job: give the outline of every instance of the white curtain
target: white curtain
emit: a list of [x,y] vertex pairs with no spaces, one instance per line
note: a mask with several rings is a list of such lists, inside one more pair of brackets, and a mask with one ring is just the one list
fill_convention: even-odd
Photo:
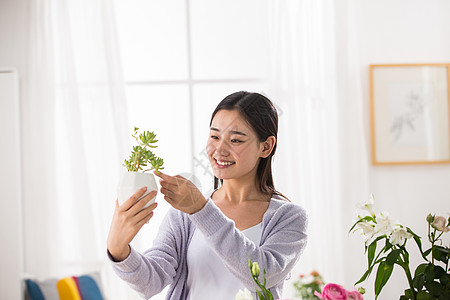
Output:
[[115,190],[119,173],[122,169],[121,163],[125,157],[129,139],[129,133],[125,95],[112,1],[106,0],[37,0],[30,2],[30,18],[29,77],[26,83],[26,95],[23,99],[22,110],[23,169],[25,266],[26,276],[35,276],[41,279],[77,275],[89,272],[101,272],[105,295],[110,299],[131,299],[130,292],[114,275],[106,258],[106,238],[114,206]]
[[[349,34],[350,27],[348,19],[341,19],[342,15],[347,17],[347,1],[342,1],[343,7],[336,7],[336,2],[332,0],[272,0],[270,6],[271,19],[270,37],[272,64],[270,95],[280,107],[279,147],[275,156],[275,171],[276,187],[297,203],[305,207],[309,215],[309,241],[305,251],[286,286],[287,296],[293,296],[292,282],[298,279],[299,274],[308,274],[313,270],[319,271],[327,282],[334,282],[351,288],[359,274],[349,274],[351,260],[348,262],[349,239],[347,232],[352,221],[355,203],[365,200],[367,171],[361,169],[365,162],[365,151],[362,137],[361,120],[354,117],[362,114],[358,71],[351,67],[357,63],[356,56],[350,57],[347,48],[351,43],[352,38]],[[350,54],[356,55],[354,47]],[[350,151],[346,145],[350,141]],[[346,58],[343,63],[341,57]]]
[[[105,255],[105,242],[113,210],[116,183],[122,168],[121,163],[126,156],[130,132],[115,24],[114,9],[110,0],[30,0],[30,19],[29,76],[24,83],[26,92],[22,104],[22,120],[25,269],[26,273],[42,278],[68,276],[99,270],[103,277],[106,296],[110,299],[136,299],[136,295],[113,274]],[[352,32],[351,0],[341,2],[338,7],[333,0],[270,0],[270,38],[272,64],[270,96],[280,109],[279,147],[275,156],[275,182],[277,189],[307,209],[310,218],[309,243],[286,288],[286,297],[293,297],[292,282],[301,273],[307,273],[314,269],[322,273],[327,281],[345,284],[347,288],[357,279],[350,261],[361,251],[359,240],[348,240],[347,234],[355,204],[367,195],[367,165],[362,110],[359,74],[355,41]],[[142,241],[147,246],[150,241]]]

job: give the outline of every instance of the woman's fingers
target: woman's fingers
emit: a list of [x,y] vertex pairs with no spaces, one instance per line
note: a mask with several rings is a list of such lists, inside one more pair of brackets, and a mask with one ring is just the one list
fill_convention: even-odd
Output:
[[136,227],[139,231],[141,229],[144,224],[148,223],[151,218],[153,217],[154,213],[152,210],[150,213],[144,214],[143,213],[144,217],[136,223]]
[[156,173],[155,171],[155,175],[161,178],[160,183],[161,187],[160,192],[164,195],[164,199],[171,205],[175,208],[182,211],[186,213],[193,213],[199,211],[203,207],[206,202],[206,200],[202,194],[198,189],[192,182],[180,175],[172,176],[167,175],[163,173]]
[[153,214],[153,212],[158,205],[158,203],[153,203],[153,204],[139,211],[133,218],[133,224],[137,225],[140,222],[146,218],[151,214]]
[[165,174],[160,171],[156,172],[155,170],[154,173],[154,174],[160,178],[164,180],[169,181],[172,177],[172,176]]
[[126,211],[130,209],[136,202],[139,198],[143,196],[147,190],[147,187],[143,187],[140,189],[135,193],[118,208],[122,211]]
[[127,212],[127,213],[131,215],[136,215],[139,211],[143,209],[145,205],[147,205],[149,201],[150,201],[156,196],[157,192],[158,191],[152,191],[147,195],[134,204],[132,207],[131,206]]

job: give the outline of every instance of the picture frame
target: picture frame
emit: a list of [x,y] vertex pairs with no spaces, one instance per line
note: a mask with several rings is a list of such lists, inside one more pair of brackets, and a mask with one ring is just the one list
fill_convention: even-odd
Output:
[[379,165],[435,164],[450,163],[450,63],[434,63],[432,64],[373,64],[369,66],[370,72],[370,101],[372,156],[372,165]]

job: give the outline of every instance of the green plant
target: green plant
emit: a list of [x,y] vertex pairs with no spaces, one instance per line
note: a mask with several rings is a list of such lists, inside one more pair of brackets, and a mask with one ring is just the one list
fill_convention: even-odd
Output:
[[302,300],[317,300],[317,296],[314,295],[315,290],[321,294],[324,283],[322,276],[316,271],[312,271],[308,277],[300,273],[298,280],[293,284],[296,290],[298,296],[300,296]]
[[252,277],[254,281],[259,287],[261,291],[256,290],[256,292],[260,300],[272,300],[274,299],[272,294],[266,287],[266,279],[265,274],[266,276],[266,271],[264,268],[263,273],[263,283],[260,283],[259,280],[260,270],[259,266],[257,262],[252,262],[251,258],[250,260],[249,258],[248,264]]
[[[358,215],[358,219],[349,231],[361,230],[365,243],[365,249],[368,259],[368,269],[356,284],[365,281],[377,264],[378,266],[375,282],[375,299],[377,299],[392,273],[394,265],[399,265],[404,271],[408,281],[409,287],[399,299],[404,300],[450,299],[450,283],[449,264],[450,252],[449,247],[438,245],[442,243],[441,238],[444,232],[449,232],[450,217],[447,221],[444,217],[437,217],[430,215],[426,218],[428,225],[428,237],[431,247],[423,252],[421,238],[410,229],[391,219],[388,214],[384,213],[375,214],[373,210],[373,195],[370,200],[361,206],[365,214]],[[417,266],[413,277],[409,265],[409,253],[406,248],[406,243],[409,238],[414,238],[421,255],[426,262]],[[377,252],[377,245],[380,241],[382,248]]]
[[[132,135],[136,140],[138,145],[133,147],[131,154],[128,160],[125,160],[123,166],[125,166],[129,172],[137,172],[141,170],[144,172],[152,170],[158,171],[164,169],[163,167],[164,160],[154,155],[154,153],[149,149],[158,147],[154,144],[159,141],[155,139],[157,135],[153,132],[145,131],[142,133],[138,134],[139,128],[134,127],[134,134]],[[149,166],[148,165],[152,166],[149,169],[143,170],[143,167]]]

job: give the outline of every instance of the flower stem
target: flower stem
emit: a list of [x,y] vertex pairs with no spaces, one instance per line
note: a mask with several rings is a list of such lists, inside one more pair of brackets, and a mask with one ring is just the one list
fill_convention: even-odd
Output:
[[435,234],[436,236],[436,229],[434,229],[432,234],[431,247],[432,251],[431,249],[432,259],[432,264],[434,267],[434,253],[433,253],[435,241],[436,241]]
[[403,258],[403,262],[400,262],[400,266],[404,269],[412,294],[413,300],[415,300],[417,299],[417,295],[415,290],[414,288],[413,281],[409,267],[409,259],[408,254],[405,249],[404,253],[402,250]]

